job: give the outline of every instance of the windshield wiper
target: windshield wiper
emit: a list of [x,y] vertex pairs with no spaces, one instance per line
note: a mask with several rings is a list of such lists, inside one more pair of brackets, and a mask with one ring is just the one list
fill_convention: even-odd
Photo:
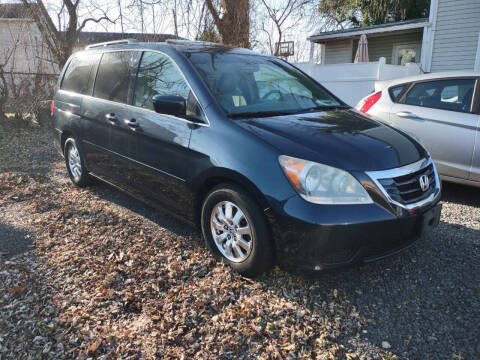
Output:
[[331,110],[346,109],[349,107],[342,105],[319,105],[321,106],[317,106],[308,108],[301,110],[301,112],[307,112],[324,111]]
[[319,111],[323,111],[341,109],[345,109],[349,107],[342,105],[321,105],[323,106],[318,106],[302,109],[279,111],[267,111],[249,112],[231,113],[227,116],[231,118],[262,117],[290,115]]
[[290,115],[295,113],[297,112],[287,111],[260,111],[258,112],[248,112],[232,113],[228,114],[228,117],[233,118],[254,117],[264,117],[275,116]]

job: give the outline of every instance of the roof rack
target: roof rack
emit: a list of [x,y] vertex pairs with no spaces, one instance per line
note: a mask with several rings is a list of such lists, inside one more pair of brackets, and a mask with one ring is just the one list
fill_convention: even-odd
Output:
[[121,39],[123,40],[118,40],[105,42],[88,45],[85,49],[88,49],[100,47],[104,47],[112,45],[127,44],[138,43],[138,40],[136,39]]
[[164,41],[169,44],[173,44],[191,46],[222,46],[222,44],[212,42],[204,41],[193,40],[181,39],[168,39]]

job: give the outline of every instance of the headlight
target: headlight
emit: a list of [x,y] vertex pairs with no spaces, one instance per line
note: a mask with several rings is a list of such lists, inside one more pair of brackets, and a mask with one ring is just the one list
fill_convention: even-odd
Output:
[[288,156],[282,155],[278,159],[285,174],[291,183],[302,197],[309,202],[320,204],[368,204],[373,202],[363,186],[348,172],[329,166]]

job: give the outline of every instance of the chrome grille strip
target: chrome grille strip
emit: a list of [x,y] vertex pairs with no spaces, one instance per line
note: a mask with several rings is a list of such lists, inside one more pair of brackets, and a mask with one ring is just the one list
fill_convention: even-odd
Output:
[[[372,180],[389,202],[402,208],[409,210],[415,209],[429,204],[437,200],[440,194],[441,187],[441,183],[437,172],[435,166],[430,158],[426,159],[423,159],[414,163],[401,167],[392,169],[376,171],[365,172]],[[433,173],[435,180],[434,189],[426,190],[431,193],[425,198],[415,202],[406,204],[393,199],[383,185],[381,184],[380,180],[391,179],[393,182],[395,177],[396,178],[412,174],[426,168],[432,164],[433,169]],[[406,185],[412,183],[410,179],[407,184],[397,183],[396,186]],[[426,174],[431,176],[431,173]],[[417,199],[411,199],[414,201]]]

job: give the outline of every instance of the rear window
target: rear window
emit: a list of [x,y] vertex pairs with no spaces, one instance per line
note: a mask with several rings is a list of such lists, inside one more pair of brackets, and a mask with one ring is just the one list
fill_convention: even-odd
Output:
[[132,97],[133,87],[139,60],[141,56],[141,51],[117,51],[113,52],[108,52],[103,54],[99,67],[95,83],[94,96],[99,98],[122,103],[128,103]]
[[81,94],[87,94],[91,93],[95,70],[100,58],[101,54],[89,54],[83,53],[73,58],[70,62],[65,72],[61,86],[61,89],[74,92]]
[[396,86],[389,88],[389,93],[392,100],[392,101],[396,102],[398,99],[400,95],[407,85],[408,84],[404,84],[402,85]]

